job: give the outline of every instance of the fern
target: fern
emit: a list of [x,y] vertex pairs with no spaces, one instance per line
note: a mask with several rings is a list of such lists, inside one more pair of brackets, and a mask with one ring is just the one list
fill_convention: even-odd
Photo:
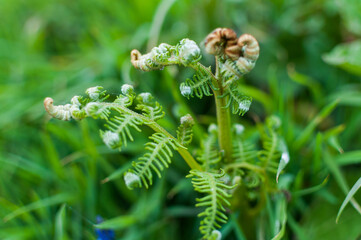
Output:
[[194,121],[190,114],[187,114],[181,118],[181,124],[178,128],[177,133],[177,138],[178,142],[184,146],[188,146],[192,141],[193,135],[193,129]]
[[138,126],[143,124],[143,122],[138,118],[134,115],[130,114],[123,114],[120,116],[116,116],[108,121],[105,125],[111,132],[119,134],[121,137],[121,141],[126,147],[127,145],[127,138],[129,138],[133,142],[133,138],[130,131],[130,127],[138,131],[138,132],[142,132],[141,131]]
[[233,147],[233,152],[232,156],[235,160],[237,162],[249,162],[257,156],[257,152],[254,150],[254,146],[252,143],[242,140],[244,139],[238,138],[234,140]]
[[143,112],[142,114],[148,118],[153,121],[156,121],[164,117],[165,114],[163,110],[162,111],[162,106],[157,102],[153,103],[155,104],[150,105],[142,104],[138,104],[136,107],[136,109],[141,111]]
[[226,105],[225,108],[227,108],[231,107],[233,115],[234,114],[238,114],[242,116],[248,111],[252,102],[252,98],[244,95],[242,93],[238,92],[237,87],[234,85],[227,89],[226,93],[219,97],[229,97]]
[[268,171],[273,173],[277,173],[278,163],[282,153],[279,151],[280,139],[276,131],[280,124],[280,120],[277,117],[273,116],[266,120],[266,124],[262,132],[261,138],[262,140],[263,150],[258,151],[258,157],[261,162],[262,167],[263,167]]
[[124,177],[127,178],[127,174],[134,174],[138,177],[139,181],[128,184],[126,185],[131,188],[135,186],[141,187],[143,185],[147,188],[152,185],[153,179],[153,171],[157,174],[160,179],[161,175],[161,171],[168,167],[171,162],[171,157],[173,156],[172,149],[176,151],[179,147],[183,147],[175,140],[161,133],[154,133],[150,138],[154,142],[147,142],[145,149],[149,151],[137,160],[132,163],[133,167]]
[[217,147],[217,140],[218,136],[217,135],[217,127],[215,124],[211,124],[208,131],[209,133],[202,140],[201,144],[201,148],[197,158],[198,161],[202,163],[202,167],[207,171],[212,168],[212,166],[217,164],[221,159],[221,156],[219,151]]
[[211,96],[212,94],[210,87],[211,85],[211,76],[206,72],[202,69],[198,68],[199,69],[195,68],[197,72],[196,73],[193,77],[193,79],[186,79],[185,82],[181,83],[180,86],[180,90],[182,95],[188,98],[190,97],[197,96],[198,98],[202,98],[204,94],[206,96]]
[[225,213],[226,210],[225,207],[230,205],[230,202],[226,199],[232,196],[226,191],[232,189],[236,186],[229,186],[224,183],[222,179],[226,175],[222,168],[220,173],[216,173],[200,171],[196,170],[191,170],[189,175],[186,176],[192,179],[192,183],[195,190],[196,191],[207,195],[196,199],[197,202],[196,207],[206,207],[204,211],[197,215],[203,218],[201,222],[200,231],[203,235],[203,239],[215,239],[215,233],[214,231],[218,228],[220,228],[222,223],[226,223],[227,219],[228,219]]

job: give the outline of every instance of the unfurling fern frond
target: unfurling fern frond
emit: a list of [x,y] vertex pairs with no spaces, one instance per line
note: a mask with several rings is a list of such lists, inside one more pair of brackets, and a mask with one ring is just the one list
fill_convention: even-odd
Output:
[[194,121],[191,115],[189,113],[181,118],[181,124],[178,128],[177,133],[177,138],[178,142],[184,146],[188,146],[192,141],[193,135],[193,129]]
[[254,146],[252,143],[245,141],[241,138],[236,138],[233,144],[233,152],[232,156],[234,160],[235,158],[235,162],[249,162],[257,156],[257,152],[254,150]]
[[225,108],[231,107],[233,115],[234,114],[238,114],[243,116],[249,109],[252,102],[252,98],[244,95],[238,91],[236,86],[231,87],[226,91],[227,92],[223,95],[219,97],[229,97],[226,105]]
[[[123,114],[119,116],[116,116],[108,121],[105,125],[112,133],[117,133],[120,137],[120,145],[124,144],[126,147],[127,143],[127,138],[129,138],[133,142],[133,138],[130,131],[130,127],[138,131],[139,132],[141,131],[138,126],[143,124],[143,122],[138,118],[134,115],[128,114]],[[103,139],[104,141],[104,136]]]
[[163,43],[158,46],[153,48],[149,53],[143,55],[137,50],[132,50],[131,55],[131,62],[135,68],[139,69],[143,71],[147,71],[163,69],[165,66],[177,64],[187,66],[197,63],[201,58],[201,53],[200,49],[197,44],[193,41],[186,38],[180,41],[176,46],[172,46],[168,44]]
[[221,156],[219,151],[217,147],[217,137],[218,139],[217,131],[217,127],[215,124],[211,124],[208,130],[208,135],[203,138],[201,144],[201,149],[198,155],[197,160],[202,163],[202,167],[207,171],[212,168],[212,166],[217,164],[221,159]]
[[153,171],[157,174],[160,179],[161,175],[161,171],[168,167],[171,162],[171,158],[173,155],[172,150],[176,150],[182,146],[174,139],[167,136],[161,133],[154,133],[150,138],[154,142],[147,142],[145,149],[149,151],[137,160],[132,163],[133,169],[129,170],[125,175],[124,178],[128,188],[132,189],[134,187],[140,187],[143,185],[147,188],[152,185],[153,179]]
[[162,111],[162,106],[157,102],[152,101],[153,99],[152,95],[149,93],[142,93],[138,95],[137,100],[139,102],[136,107],[136,109],[142,111],[142,114],[148,118],[153,121],[156,121],[164,117],[165,114],[163,110]]
[[255,150],[254,144],[248,141],[245,141],[242,136],[242,131],[243,133],[244,129],[243,125],[239,124],[235,124],[234,127],[235,135],[233,139],[234,139],[232,156],[235,162],[249,162],[257,156],[257,152]]
[[194,65],[194,69],[196,70],[196,74],[193,77],[193,79],[186,79],[185,82],[181,83],[180,86],[180,90],[182,95],[188,98],[190,97],[197,96],[197,97],[202,99],[203,95],[210,96],[212,95],[211,87],[214,88],[212,85],[211,81],[212,77],[211,76],[208,72],[203,69],[201,69],[198,65]]
[[215,173],[207,172],[196,170],[191,170],[189,175],[186,176],[192,178],[192,183],[194,187],[195,191],[199,192],[207,195],[201,198],[195,200],[198,202],[195,207],[206,207],[204,211],[197,215],[204,218],[201,221],[200,231],[203,235],[203,239],[216,239],[219,233],[216,229],[221,227],[221,223],[226,223],[227,219],[228,219],[225,213],[226,209],[224,208],[230,205],[230,202],[226,199],[232,196],[226,191],[232,189],[236,186],[230,186],[226,185],[223,181],[223,177],[225,176],[225,172],[221,169],[221,173]]
[[258,157],[261,162],[262,167],[263,167],[270,172],[275,173],[277,172],[278,164],[282,153],[279,151],[280,139],[276,131],[280,125],[280,119],[274,116],[270,116],[267,120],[261,136],[262,141],[263,149],[258,152]]

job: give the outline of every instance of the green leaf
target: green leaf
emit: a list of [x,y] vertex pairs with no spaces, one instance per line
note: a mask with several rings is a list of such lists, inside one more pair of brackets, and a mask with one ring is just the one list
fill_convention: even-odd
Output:
[[[327,166],[334,176],[337,183],[342,190],[346,195],[349,193],[349,188],[347,182],[340,169],[335,162],[334,158],[330,155],[330,153],[326,151],[324,154],[324,159]],[[353,206],[357,211],[361,213],[361,208],[357,201],[353,198],[350,199],[352,200],[350,200]]]
[[[285,196],[280,196],[276,204],[276,213],[275,220],[276,218],[275,224],[276,230],[278,229],[278,233],[271,239],[274,240],[280,240],[284,236],[286,228],[287,216],[287,204]],[[277,228],[279,228],[280,225],[280,229]]]
[[[346,206],[351,200],[352,198],[361,186],[361,176],[348,193],[339,210],[336,219],[336,223],[337,223],[343,211]],[[361,212],[359,212],[360,213],[361,215]]]
[[294,147],[295,149],[299,149],[301,147],[312,137],[313,133],[316,128],[326,117],[330,115],[332,111],[336,108],[339,102],[339,100],[335,100],[323,108],[319,114],[310,122],[304,130],[304,131],[299,134],[294,143]]
[[63,204],[59,210],[56,215],[55,226],[55,239],[57,240],[61,240],[65,239],[65,228],[66,210],[66,204]]
[[55,205],[69,201],[73,198],[73,196],[69,194],[57,194],[59,195],[52,196],[48,198],[45,198],[35,202],[31,203],[28,205],[19,208],[4,217],[3,219],[5,222],[10,220],[23,214],[37,209],[44,208],[50,206]]
[[361,163],[361,150],[354,150],[356,151],[352,151],[346,152],[342,154],[335,157],[335,161],[338,165],[343,166],[343,165],[356,164]]
[[282,153],[280,161],[278,167],[276,175],[276,182],[278,183],[279,176],[284,168],[285,168],[288,163],[289,163],[290,159],[289,153],[287,147],[287,146],[284,139],[282,138],[280,138],[279,141],[279,151]]
[[131,215],[124,215],[126,216],[121,216],[107,220],[106,220],[101,223],[94,225],[95,228],[102,229],[123,229],[131,226],[137,222],[137,218]]
[[[359,40],[352,42],[338,45],[330,52],[324,55],[323,54],[323,59],[326,63],[337,66],[349,72],[357,75],[361,75],[361,58],[359,57],[361,54],[361,40]],[[360,26],[361,28],[361,23]]]
[[335,2],[337,6],[339,12],[344,22],[344,24],[349,31],[354,33],[355,34],[361,35],[361,13],[360,15],[361,9],[361,2],[358,0],[337,0]]

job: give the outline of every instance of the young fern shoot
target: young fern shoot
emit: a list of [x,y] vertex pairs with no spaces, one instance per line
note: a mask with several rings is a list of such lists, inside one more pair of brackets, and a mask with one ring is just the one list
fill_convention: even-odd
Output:
[[241,136],[245,129],[241,124],[235,124],[233,132],[230,113],[242,116],[249,110],[253,98],[241,94],[239,82],[240,78],[252,70],[259,55],[259,46],[257,40],[249,34],[244,34],[237,38],[237,34],[232,30],[225,28],[217,28],[206,37],[205,44],[206,52],[215,56],[216,62],[216,68],[213,74],[211,67],[206,67],[199,62],[202,58],[200,47],[193,41],[186,38],[174,46],[164,43],[154,48],[148,53],[143,55],[137,50],[131,51],[131,62],[135,68],[144,71],[161,70],[168,65],[178,65],[191,68],[195,71],[195,75],[180,84],[180,92],[185,98],[209,96],[214,95],[217,115],[217,124],[210,124],[208,134],[201,140],[201,145],[196,152],[198,163],[186,148],[192,144],[194,119],[188,114],[182,117],[175,137],[159,124],[158,120],[163,118],[165,114],[160,103],[154,100],[150,93],[135,94],[133,86],[126,84],[122,86],[120,95],[113,101],[108,101],[108,95],[98,86],[87,89],[85,97],[74,96],[70,104],[55,106],[52,98],[45,98],[44,103],[46,111],[54,118],[67,121],[71,119],[80,120],[86,117],[104,120],[106,130],[100,130],[100,135],[106,146],[120,151],[122,147],[126,147],[128,141],[134,141],[133,131],[141,132],[144,125],[150,127],[154,132],[149,138],[149,142],[145,144],[146,153],[132,163],[132,167],[124,174],[124,180],[127,188],[144,187],[148,188],[152,185],[154,174],[161,178],[164,170],[170,166],[175,150],[179,153],[191,169],[188,178],[192,178],[192,183],[195,191],[206,196],[197,199],[197,207],[205,208],[198,216],[202,218],[200,229],[203,239],[221,239],[222,235],[218,230],[227,220],[226,210],[231,206],[231,195],[237,193],[235,187],[237,182],[243,184],[257,192],[260,182],[264,180],[267,172],[277,173],[277,178],[284,166],[277,170],[278,161],[281,156],[286,159],[286,146],[279,140],[274,122],[270,122],[263,132],[262,137],[264,149],[258,152],[258,159],[254,144],[244,140]]

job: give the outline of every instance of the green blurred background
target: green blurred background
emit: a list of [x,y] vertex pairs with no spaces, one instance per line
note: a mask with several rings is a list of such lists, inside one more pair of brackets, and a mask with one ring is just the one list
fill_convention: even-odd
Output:
[[[291,162],[286,169],[292,179],[291,193],[320,184],[329,173],[330,181],[318,191],[299,197],[292,198],[289,203],[286,239],[357,239],[361,233],[361,217],[350,205],[345,209],[339,224],[335,225],[335,216],[349,188],[361,175],[361,141],[359,128],[361,120],[361,1],[357,0],[274,0],[270,1],[252,0],[149,1],[73,0],[0,0],[0,239],[96,239],[92,224],[97,214],[109,219],[121,216],[114,224],[118,239],[199,239],[197,213],[194,204],[195,195],[188,180],[182,180],[189,170],[177,155],[171,168],[150,190],[127,190],[122,179],[122,174],[143,149],[146,138],[140,134],[121,154],[107,149],[102,143],[97,129],[102,124],[91,120],[64,122],[49,119],[42,106],[44,97],[52,96],[57,104],[66,104],[73,95],[82,95],[87,87],[101,85],[112,94],[118,94],[123,83],[132,83],[138,92],[151,91],[164,106],[168,117],[162,123],[172,132],[180,116],[190,111],[198,116],[199,132],[194,141],[197,145],[207,124],[215,121],[212,98],[186,100],[179,96],[178,83],[193,73],[183,68],[169,68],[163,71],[144,73],[134,70],[130,63],[130,51],[135,48],[145,52],[162,42],[174,44],[186,36],[201,45],[206,35],[217,27],[230,27],[239,34],[250,33],[259,40],[261,51],[260,57],[254,70],[242,80],[242,91],[254,98],[251,109],[244,118],[234,117],[236,121],[252,130],[256,122],[274,113],[283,120],[283,135],[290,148]],[[337,99],[338,105],[331,113],[317,115],[326,106]],[[206,66],[214,64],[212,57],[205,54],[202,61]],[[234,231],[225,229],[225,239],[236,239]]]

